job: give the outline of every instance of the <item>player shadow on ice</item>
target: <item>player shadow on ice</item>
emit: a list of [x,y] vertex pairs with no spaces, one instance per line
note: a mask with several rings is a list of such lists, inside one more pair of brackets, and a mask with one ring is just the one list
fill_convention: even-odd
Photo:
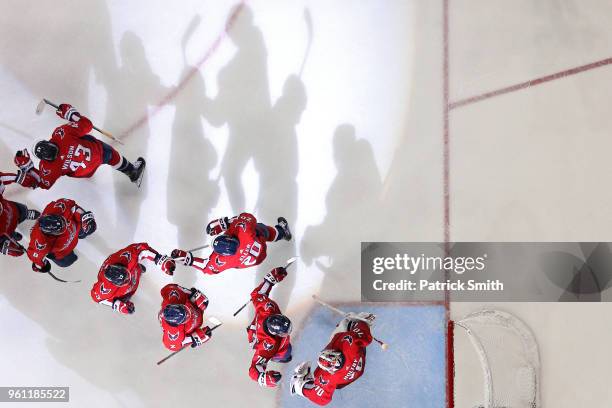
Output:
[[360,241],[370,241],[379,224],[377,217],[391,217],[391,214],[380,214],[380,200],[382,189],[382,183],[371,145],[364,139],[357,139],[354,126],[342,123],[335,131],[333,139],[333,152],[337,170],[337,174],[331,185],[326,197],[327,214],[321,224],[307,227],[299,250],[303,261],[308,267],[314,262],[325,275],[320,288],[320,295],[323,299],[340,300],[353,300],[359,296],[360,278]]
[[[207,119],[215,128],[227,125],[229,133],[227,146],[221,162],[220,176],[223,180],[234,215],[240,214],[245,209],[246,201],[242,178],[243,173],[250,160],[254,160],[256,165],[262,162],[255,157],[261,156],[263,150],[272,148],[263,142],[269,125],[271,110],[271,100],[269,90],[267,59],[267,51],[261,30],[253,23],[253,11],[242,4],[240,12],[228,32],[228,36],[236,50],[232,58],[219,72],[217,77],[218,95],[207,104]],[[260,220],[269,224],[269,220]],[[257,173],[262,171],[256,168]]]
[[[148,144],[151,133],[148,116],[148,109],[162,100],[163,95],[169,92],[169,88],[162,85],[160,79],[153,71],[148,61],[145,48],[141,39],[134,32],[128,31],[122,35],[119,46],[121,59],[121,64],[113,74],[108,91],[107,113],[105,127],[111,129],[121,130],[128,133],[121,136],[125,145],[120,147],[122,154],[134,160],[140,156],[148,159]],[[133,184],[126,182],[124,174],[114,174],[116,210],[116,228],[117,234],[124,238],[126,243],[131,242],[135,234],[141,215],[150,211],[143,207],[143,203],[149,193],[158,195],[158,185],[151,180],[151,176],[147,168],[140,189],[136,188]],[[164,159],[151,157],[150,160],[162,160]]]
[[[137,313],[130,316],[123,316],[95,304],[88,294],[104,257],[89,259],[77,246],[78,262],[66,269],[54,268],[53,272],[65,279],[82,279],[82,283],[64,284],[54,281],[48,276],[31,272],[29,260],[25,256],[15,259],[0,255],[0,269],[3,273],[0,295],[23,316],[25,330],[31,321],[44,333],[40,341],[46,342],[50,355],[43,354],[42,358],[52,358],[94,386],[107,391],[106,397],[115,399],[114,406],[130,405],[123,398],[148,406],[170,405],[178,395],[191,404],[201,402],[199,395],[189,396],[194,384],[212,383],[217,380],[215,370],[202,370],[200,363],[206,360],[208,351],[187,357],[191,364],[178,361],[173,369],[155,370],[155,362],[168,353],[161,345],[161,332],[157,319],[161,299],[159,295],[160,286],[151,275],[159,273],[151,264],[134,299]],[[156,100],[152,97],[140,102],[155,83],[147,84],[146,79],[152,77],[138,38],[127,38],[121,49],[124,53],[123,68],[118,72],[114,51],[109,14],[102,1],[84,4],[76,1],[62,8],[52,5],[19,2],[18,6],[5,9],[21,11],[18,18],[7,13],[0,16],[3,28],[11,31],[2,37],[2,65],[24,83],[34,94],[72,103],[87,113],[87,101],[96,96],[89,95],[88,80],[91,72],[108,93],[108,105],[104,127],[115,133],[128,126]],[[117,182],[118,214],[124,214],[126,205],[136,202],[117,223],[116,237],[129,241],[138,221],[139,199],[133,200],[132,194],[144,197],[145,191],[138,190],[122,176]],[[145,153],[149,130],[146,125],[131,134],[121,151],[131,157]],[[94,184],[84,180],[67,180],[78,184],[57,185],[52,192],[54,197],[64,195],[63,191],[73,191],[75,200],[82,202],[81,197],[95,195]],[[115,218],[104,213],[103,199],[99,199],[92,208],[100,222],[102,231]],[[238,366],[241,360],[248,361],[248,354],[236,352],[227,357],[227,363]],[[63,22],[63,30],[47,30],[41,37],[38,28],[47,26],[50,20]],[[2,151],[3,162],[12,166],[12,155],[18,146],[11,146],[6,155]],[[191,380],[176,383],[177,366]],[[242,345],[244,339],[228,326],[227,330]],[[16,195],[37,194],[20,188]],[[19,35],[21,42],[8,41],[12,35]],[[170,392],[151,392],[167,389],[168,384],[174,384]],[[216,353],[221,353],[224,345],[221,340]],[[97,247],[102,237],[93,236]],[[123,185],[131,190],[125,193],[120,192]],[[96,15],[96,20],[86,19],[86,15]],[[65,381],[51,376],[49,381]],[[24,296],[24,290],[37,296]]]
[[[220,193],[218,182],[210,174],[218,162],[218,154],[204,132],[202,120],[207,118],[207,106],[210,102],[206,95],[205,82],[197,67],[188,64],[185,52],[186,46],[199,22],[199,16],[194,18],[182,38],[182,48],[184,59],[184,66],[179,83],[189,78],[187,83],[177,95],[174,102],[176,110],[172,128],[172,141],[168,166],[167,203],[168,221],[177,227],[178,247],[187,250],[201,245],[206,238],[205,227],[210,219],[214,218],[211,211],[218,201]],[[192,286],[197,278],[196,274],[191,274],[191,284],[181,281],[183,285]]]
[[541,266],[550,282],[564,290],[558,301],[578,301],[595,302],[602,301],[602,294],[611,287],[612,277],[612,251],[607,243],[578,243],[584,257],[578,257],[569,253],[557,251],[542,255]]
[[[0,65],[36,98],[45,97],[59,103],[66,102],[73,105],[86,115],[90,113],[89,101],[99,99],[104,96],[90,93],[89,81],[92,76],[97,84],[107,89],[110,85],[111,75],[116,66],[109,11],[104,0],[94,0],[84,3],[75,0],[64,2],[60,8],[56,4],[36,2],[31,0],[21,1],[10,0],[3,4],[3,11],[0,15]],[[103,196],[86,180],[70,181],[64,179],[53,188],[52,195],[47,201],[64,196],[84,202],[81,191],[85,190],[99,202]],[[2,167],[5,171],[12,167],[13,154],[19,149],[26,148],[31,149],[36,140],[48,139],[58,122],[49,109],[48,118],[50,124],[47,132],[34,135],[30,143],[21,144],[11,143],[9,156],[3,156]],[[110,218],[108,210],[102,205],[93,209],[97,217]],[[49,29],[57,26],[49,22],[61,22],[61,29]],[[27,195],[31,197],[42,194],[40,189]],[[81,186],[86,183],[83,189],[75,187],[71,182],[77,183]],[[91,132],[96,138],[105,139],[101,135]],[[95,21],[84,17],[96,15]],[[32,112],[37,101],[33,101]]]
[[[283,87],[283,92],[272,108],[269,128],[259,136],[262,138],[262,145],[271,147],[260,151],[255,158],[255,167],[259,169],[260,185],[255,212],[260,219],[265,222],[271,222],[279,216],[284,216],[294,228],[298,221],[298,192],[297,177],[299,170],[298,137],[296,128],[306,107],[307,99],[305,87],[301,79],[296,75],[292,74],[286,80]],[[269,252],[265,265],[259,268],[253,285],[258,285],[267,271],[273,267],[285,265],[286,261],[297,254],[296,240],[300,237],[296,237],[288,243],[281,245]],[[275,293],[275,299],[282,311],[287,306],[296,281],[299,264],[296,264]]]
[[[219,177],[226,188],[233,214],[220,214],[225,216],[238,214],[244,211],[252,211],[260,223],[273,224],[279,216],[284,216],[293,227],[297,220],[298,191],[296,179],[299,167],[298,144],[296,127],[306,106],[306,93],[304,84],[298,75],[290,75],[284,83],[282,94],[272,107],[267,64],[267,51],[262,32],[254,23],[252,10],[243,4],[240,13],[227,33],[236,50],[232,58],[219,72],[217,78],[219,90],[214,99],[203,99],[205,117],[215,128],[227,125],[229,133],[227,146],[221,162]],[[264,273],[273,267],[284,265],[286,260],[296,254],[296,247],[293,241],[270,251],[266,263],[257,270],[254,286],[259,284]],[[242,179],[245,169],[251,161],[254,167],[259,187],[255,209],[246,208],[246,194]],[[295,282],[295,269],[284,282],[278,301],[281,308],[285,306]]]
[[[64,1],[61,7],[52,3],[43,3],[33,0],[11,0],[4,2],[0,19],[0,64],[37,97],[45,97],[61,102],[67,102],[79,108],[83,113],[88,114],[88,99],[96,99],[99,95],[90,95],[88,83],[91,72],[99,84],[107,87],[110,74],[114,68],[114,53],[109,12],[104,0],[95,0],[85,3],[75,0]],[[96,15],[95,19],[87,18]]]

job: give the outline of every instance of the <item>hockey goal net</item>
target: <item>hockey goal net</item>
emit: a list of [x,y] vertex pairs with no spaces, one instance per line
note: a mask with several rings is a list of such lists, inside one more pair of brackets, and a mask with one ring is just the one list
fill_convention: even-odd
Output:
[[[497,310],[479,310],[454,323],[454,341],[455,373],[454,402],[456,408],[540,408],[540,383],[539,379],[540,361],[537,343],[531,330],[517,317],[509,313]],[[459,381],[466,387],[461,387]],[[459,337],[463,337],[462,343]]]

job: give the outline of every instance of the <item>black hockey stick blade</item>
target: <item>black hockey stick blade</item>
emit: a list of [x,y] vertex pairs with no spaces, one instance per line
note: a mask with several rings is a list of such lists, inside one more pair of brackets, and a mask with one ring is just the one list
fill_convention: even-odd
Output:
[[[249,300],[236,311],[233,315],[233,317],[235,317],[245,308],[250,304],[252,300]],[[296,262],[299,257],[296,256],[289,259],[287,261],[285,268],[286,269],[294,263]]]
[[82,281],[80,280],[66,280],[59,278],[51,272],[50,271],[46,273],[53,278],[55,280],[59,282],[66,283],[78,283]]
[[[190,348],[190,347],[191,346],[187,345],[185,346],[179,350],[170,354],[161,360],[156,363],[158,366],[160,365],[183,350]],[[224,324],[220,322],[214,326],[209,330],[212,332]],[[212,317],[210,320],[213,321]],[[214,319],[217,321],[219,320]]]
[[252,300],[250,300],[247,302],[238,309],[233,315],[234,317],[238,315],[243,309],[247,307]]

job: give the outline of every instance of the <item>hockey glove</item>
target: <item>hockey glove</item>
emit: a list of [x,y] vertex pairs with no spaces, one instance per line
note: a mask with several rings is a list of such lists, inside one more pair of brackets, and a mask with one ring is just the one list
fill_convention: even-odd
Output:
[[19,184],[24,187],[33,189],[37,188],[40,180],[35,172],[26,172],[20,169],[17,172],[15,179],[15,183]]
[[371,313],[365,312],[354,313],[350,312],[351,313],[347,313],[346,318],[351,320],[355,320],[362,321],[366,323],[370,326],[372,326],[377,316]]
[[176,268],[176,264],[174,260],[167,256],[158,254],[155,259],[155,263],[161,270],[163,272],[171,276],[173,275]]
[[290,381],[290,385],[291,387],[290,391],[292,395],[297,395],[303,396],[303,389],[305,384],[309,382],[314,381],[314,377],[311,372],[310,363],[306,361],[297,366]]
[[258,380],[259,386],[272,388],[277,386],[280,381],[282,376],[280,372],[276,371],[268,371],[260,373]]
[[273,285],[280,282],[287,276],[287,272],[285,268],[283,267],[277,267],[268,272],[263,279]]
[[31,158],[27,149],[23,149],[18,151],[17,152],[14,159],[14,163],[16,164],[19,169],[26,173],[34,167],[34,164]]
[[68,104],[60,104],[57,110],[56,109],[56,114],[61,118],[65,119],[69,121],[77,121],[80,119],[80,115],[76,109],[72,105]]
[[183,265],[190,266],[193,264],[193,253],[178,249],[174,249],[171,254],[171,258],[183,263]]
[[78,238],[83,239],[92,234],[97,230],[97,224],[95,220],[94,215],[91,211],[86,211],[88,212],[83,213],[81,217],[82,226],[81,227],[81,231]]
[[210,340],[212,333],[211,329],[207,326],[203,327],[205,328],[196,329],[191,335],[192,340],[191,347],[194,348],[198,347]]
[[135,311],[135,307],[134,305],[130,300],[124,301],[120,299],[116,299],[113,303],[112,306],[113,310],[122,314],[133,314]]
[[3,255],[6,255],[14,257],[18,257],[24,254],[24,252],[23,247],[14,243],[7,239],[1,242],[0,251]]
[[203,311],[206,309],[209,303],[209,300],[202,292],[195,288],[191,288],[190,302]]
[[206,233],[211,236],[214,236],[219,234],[227,230],[229,226],[230,222],[228,217],[223,217],[216,220],[211,221],[207,226],[206,229]]
[[32,263],[32,269],[34,272],[45,273],[49,272],[51,270],[51,266],[50,262],[46,259],[44,259],[43,262],[43,266],[41,267],[34,263]]

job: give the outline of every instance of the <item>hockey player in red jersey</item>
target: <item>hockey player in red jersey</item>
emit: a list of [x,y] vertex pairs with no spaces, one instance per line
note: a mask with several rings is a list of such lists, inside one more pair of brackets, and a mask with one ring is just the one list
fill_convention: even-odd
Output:
[[319,405],[325,405],[331,402],[335,390],[343,388],[359,379],[364,374],[366,359],[366,348],[372,341],[372,336],[369,329],[375,318],[374,314],[362,313],[357,314],[349,313],[338,325],[329,343],[319,355],[318,368],[311,374],[310,362],[304,362],[297,367],[291,380],[291,393],[300,395]]
[[73,264],[78,258],[74,251],[79,239],[84,239],[95,232],[97,225],[93,213],[78,206],[75,201],[68,199],[59,199],[48,204],[32,229],[30,237],[30,242],[27,253],[32,262],[32,269],[36,272],[49,272],[51,268],[50,260],[60,267],[67,267]]
[[143,264],[145,260],[152,261],[166,274],[173,275],[176,266],[174,260],[164,255],[160,254],[146,243],[136,243],[118,251],[107,258],[100,269],[97,282],[92,286],[91,293],[92,299],[99,304],[105,305],[122,314],[133,314],[135,308],[131,298],[137,290],[141,276],[146,270]]
[[29,209],[23,204],[7,200],[3,197],[5,186],[15,182],[18,175],[10,173],[0,173],[0,253],[9,256],[18,257],[24,254],[24,248],[17,242],[22,239],[22,235],[16,231],[17,225],[27,220],[36,220],[40,216],[40,212]]
[[249,376],[263,387],[276,387],[282,377],[278,371],[267,370],[267,365],[270,361],[286,363],[292,360],[292,347],[290,343],[290,335],[292,327],[291,321],[281,313],[280,309],[276,302],[269,298],[270,291],[275,284],[283,280],[287,275],[286,268],[278,267],[267,273],[263,281],[251,294],[251,299],[255,309],[255,317],[247,329],[248,338],[252,348],[255,350],[249,370]]
[[185,347],[190,346],[193,348],[198,347],[210,340],[212,334],[211,330],[208,326],[202,327],[203,321],[203,313],[206,309],[209,302],[207,297],[200,291],[195,288],[188,289],[175,284],[168,284],[161,289],[162,301],[161,309],[158,316],[163,332],[163,343],[166,348],[172,351],[177,351]]
[[32,183],[31,179],[25,179],[19,183],[27,187],[50,189],[61,176],[67,176],[77,178],[90,178],[102,164],[106,164],[127,175],[133,183],[139,183],[146,164],[143,158],[140,158],[133,164],[123,157],[112,147],[88,134],[93,128],[91,121],[86,117],[79,114],[75,108],[68,104],[61,104],[56,112],[58,116],[70,122],[55,129],[50,140],[39,141],[35,146],[34,151],[35,156],[40,159],[39,169],[35,168],[27,150],[18,151],[15,157],[15,164],[38,182]]
[[211,221],[208,225],[206,231],[209,236],[216,236],[212,244],[213,252],[207,260],[195,257],[189,252],[178,250],[173,250],[172,257],[181,261],[186,265],[191,266],[207,274],[217,274],[227,269],[236,268],[240,269],[258,265],[264,261],[267,255],[267,242],[283,240],[290,241],[292,237],[288,223],[285,218],[279,216],[276,226],[272,227],[259,223],[253,215],[248,213],[244,213],[230,219],[226,217]]

